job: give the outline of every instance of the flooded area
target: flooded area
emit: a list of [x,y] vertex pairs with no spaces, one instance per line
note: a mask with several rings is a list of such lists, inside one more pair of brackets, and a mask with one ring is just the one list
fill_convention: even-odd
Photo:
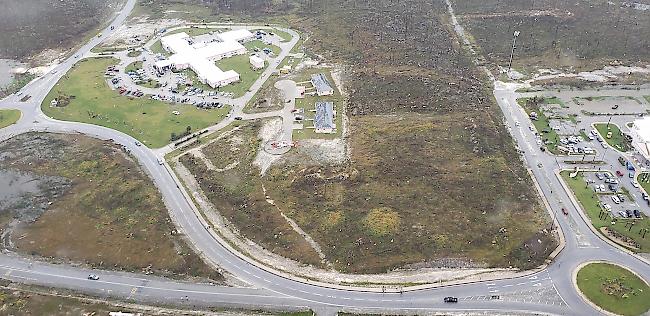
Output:
[[0,88],[8,86],[12,82],[15,73],[17,69],[26,69],[27,65],[14,60],[8,59],[0,59]]
[[39,175],[28,172],[12,169],[0,169],[0,215],[10,211],[13,218],[22,221],[33,221],[45,211],[54,199],[69,187],[69,182],[66,178]]

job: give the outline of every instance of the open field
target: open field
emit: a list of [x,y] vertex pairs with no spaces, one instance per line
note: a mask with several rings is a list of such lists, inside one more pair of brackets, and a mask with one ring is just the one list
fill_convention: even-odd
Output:
[[[327,258],[339,270],[349,272],[381,272],[396,267],[437,265],[438,260],[456,259],[460,266],[489,266],[526,268],[539,265],[556,244],[548,230],[549,220],[516,153],[510,137],[501,122],[501,113],[484,83],[484,79],[458,46],[455,37],[446,23],[446,8],[443,1],[389,1],[355,2],[354,7],[342,0],[326,0],[310,2],[291,2],[275,5],[262,1],[235,3],[229,8],[218,2],[209,4],[213,12],[277,21],[281,20],[310,37],[304,44],[307,55],[331,63],[340,63],[346,67],[342,79],[349,94],[346,101],[350,124],[351,160],[339,166],[316,165],[298,151],[290,152],[286,164],[272,167],[263,179],[271,198],[321,246]],[[274,238],[271,227],[256,233],[258,242]],[[248,219],[232,220],[241,229],[249,227]],[[247,205],[260,203],[252,198]],[[156,0],[157,6],[169,1]]]
[[2,128],[6,127],[15,123],[20,119],[21,113],[19,110],[0,110],[0,128]]
[[[639,235],[639,232],[643,230],[650,230],[650,220],[646,217],[639,219],[613,219],[609,216],[599,217],[602,211],[599,202],[598,196],[590,186],[588,186],[581,171],[574,179],[569,177],[569,171],[562,171],[561,175],[564,180],[572,191],[574,195],[581,205],[584,212],[589,218],[593,226],[600,231],[605,227],[626,239],[632,240],[638,247],[638,249],[631,249],[637,252],[650,252],[650,235],[646,236]],[[634,222],[633,226],[629,231],[625,224]],[[614,240],[612,240],[624,246],[628,246]],[[603,234],[606,238],[613,239],[608,236]]]
[[521,32],[518,38],[513,67],[518,70],[532,70],[531,67],[545,68],[572,67],[579,69],[597,69],[616,59],[624,63],[647,63],[650,57],[647,47],[650,43],[650,15],[645,11],[623,6],[621,1],[592,1],[582,0],[573,2],[544,0],[525,0],[513,2],[494,0],[483,1],[453,0],[454,8],[461,23],[468,29],[488,61],[503,66],[507,66],[514,30]]
[[303,238],[293,230],[275,207],[267,202],[262,187],[263,183],[259,176],[259,170],[251,165],[259,148],[260,142],[257,136],[259,124],[245,126],[240,130],[223,140],[213,143],[202,149],[203,154],[211,165],[191,154],[187,154],[181,157],[180,162],[189,169],[197,180],[203,192],[222,215],[237,226],[238,230],[246,237],[255,241],[267,249],[286,257],[306,263],[320,265],[320,259]]
[[273,167],[265,176],[267,191],[284,212],[293,219],[320,244],[329,260],[339,269],[348,272],[380,272],[404,265],[454,258],[466,265],[513,266],[524,268],[535,266],[553,249],[554,243],[550,234],[542,232],[546,219],[546,214],[531,191],[522,194],[515,188],[530,185],[526,180],[512,181],[503,176],[513,172],[507,160],[489,155],[465,156],[452,160],[448,159],[451,152],[467,152],[461,139],[472,138],[459,114],[455,119],[449,116],[430,116],[412,114],[399,117],[384,116],[380,117],[363,116],[353,117],[351,124],[364,128],[352,131],[351,139],[352,155],[350,163],[335,167],[302,164]]
[[[631,141],[627,139],[616,124],[610,123],[611,124],[603,123],[598,123],[594,125],[596,129],[603,139],[611,146],[619,151],[624,152],[628,151],[632,149]],[[612,135],[609,139],[607,136],[610,131]]]
[[642,315],[650,309],[650,288],[647,283],[630,271],[617,265],[605,263],[591,263],[579,270],[577,276],[577,282],[579,290],[591,301],[595,304],[608,311],[621,315],[633,316]]
[[240,81],[236,83],[233,83],[223,87],[219,88],[220,91],[231,92],[233,93],[235,98],[243,96],[250,88],[259,77],[264,70],[252,70],[249,60],[249,54],[244,55],[239,55],[217,61],[216,65],[224,71],[230,70],[234,70],[240,74]]
[[[182,237],[176,233],[159,192],[131,156],[124,152],[120,146],[86,137],[52,134],[22,134],[0,144],[0,151],[14,154],[0,161],[1,169],[10,168],[36,175],[65,179],[66,184],[44,204],[33,201],[18,201],[12,206],[8,206],[3,215],[3,230],[8,231],[18,252],[64,261],[81,262],[96,268],[151,272],[172,277],[206,277],[217,281],[221,280],[221,275],[210,268],[186,245]],[[37,207],[42,207],[41,214],[32,214]],[[29,205],[27,209],[21,208],[22,204]],[[17,224],[11,218],[20,219]]]
[[243,45],[248,49],[249,53],[255,52],[255,48],[257,48],[261,53],[264,48],[268,48],[272,51],[275,56],[279,55],[281,51],[280,47],[273,45],[268,45],[263,42],[259,40],[254,40],[244,43]]
[[119,0],[112,0],[108,1],[100,0],[61,1],[55,0],[33,1],[7,0],[2,2],[3,8],[0,13],[0,58],[18,59],[22,60],[48,48],[59,49],[71,47],[80,42],[90,32],[99,27],[113,12],[117,6],[123,3]]
[[15,74],[13,79],[11,83],[4,87],[0,87],[0,99],[6,96],[17,92],[21,89],[37,76],[28,73],[23,74]]
[[[110,58],[101,58],[84,60],[75,65],[73,69],[55,85],[43,102],[42,109],[45,114],[56,119],[89,123],[108,127],[129,134],[148,146],[154,148],[161,147],[170,142],[171,133],[179,134],[184,132],[189,125],[193,132],[219,122],[227,114],[228,108],[205,110],[190,105],[176,104],[171,104],[146,98],[133,98],[120,95],[109,88],[103,75],[106,67],[115,64],[117,60]],[[54,99],[69,99],[69,104],[61,107],[50,107],[50,101]],[[171,114],[173,110],[180,111],[180,115]]]

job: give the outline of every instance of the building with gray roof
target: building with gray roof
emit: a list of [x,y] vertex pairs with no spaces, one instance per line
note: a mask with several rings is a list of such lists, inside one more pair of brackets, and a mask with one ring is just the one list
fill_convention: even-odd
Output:
[[317,94],[320,96],[333,95],[334,91],[332,87],[324,73],[321,73],[317,74],[313,74],[311,77],[311,81],[312,85],[316,88]]
[[316,133],[334,133],[336,129],[336,125],[334,121],[336,114],[334,110],[333,102],[329,101],[325,102],[316,102],[315,107],[316,113],[314,119],[314,127]]

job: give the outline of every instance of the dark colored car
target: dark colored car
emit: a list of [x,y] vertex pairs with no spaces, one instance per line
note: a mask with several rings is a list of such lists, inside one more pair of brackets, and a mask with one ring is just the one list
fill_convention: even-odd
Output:
[[456,303],[458,302],[458,298],[454,297],[445,297],[444,300],[445,303]]
[[244,119],[242,117],[238,116],[233,119],[237,120],[239,120],[237,121]]
[[561,209],[564,215],[568,215],[568,210],[567,212],[566,208],[563,208]]
[[640,211],[638,210],[634,210],[633,212],[635,217],[637,218],[641,218]]

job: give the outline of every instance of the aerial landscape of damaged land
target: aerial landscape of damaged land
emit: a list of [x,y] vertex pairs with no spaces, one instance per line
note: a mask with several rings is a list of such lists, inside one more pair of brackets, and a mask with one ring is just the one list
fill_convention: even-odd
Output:
[[280,0],[125,0],[7,1],[0,12],[0,231],[0,313],[15,315],[406,315],[460,314],[642,315],[650,311],[650,119],[650,1],[461,0]]

